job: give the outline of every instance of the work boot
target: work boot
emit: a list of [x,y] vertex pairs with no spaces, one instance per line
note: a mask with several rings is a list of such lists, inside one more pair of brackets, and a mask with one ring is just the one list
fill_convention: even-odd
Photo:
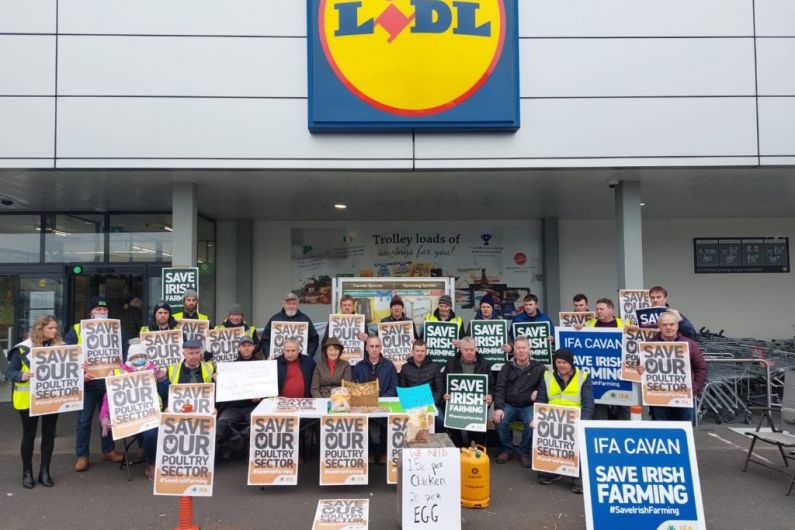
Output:
[[23,487],[27,489],[31,489],[35,487],[35,481],[34,481],[31,468],[23,468]]
[[50,487],[54,486],[54,482],[51,477],[49,470],[49,466],[42,466],[38,478],[38,482],[46,487]]
[[74,470],[77,472],[82,472],[87,470],[89,466],[89,461],[87,456],[78,457],[74,466]]
[[574,479],[573,478],[572,484],[571,491],[576,494],[583,494],[582,480],[578,478]]
[[506,452],[502,452],[497,456],[496,461],[499,464],[504,464],[511,460],[512,458],[512,454]]
[[115,449],[110,451],[103,454],[103,460],[117,463],[121,462],[124,458],[124,454],[117,452]]
[[556,474],[546,474],[542,474],[544,475],[539,474],[539,483],[543,485],[549,485],[561,478],[561,476]]

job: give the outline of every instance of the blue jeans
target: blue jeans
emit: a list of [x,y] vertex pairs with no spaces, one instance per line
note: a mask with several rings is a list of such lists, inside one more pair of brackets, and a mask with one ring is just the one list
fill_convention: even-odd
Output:
[[655,421],[680,421],[693,422],[694,416],[694,408],[664,407],[655,406],[657,407],[650,407],[650,413]]
[[[100,409],[102,405],[105,392],[104,380],[100,384],[94,383],[86,383],[84,391],[84,402],[83,409],[79,412],[77,420],[75,453],[77,457],[88,457],[89,453],[89,447],[94,411]],[[115,450],[115,444],[110,431],[107,436],[101,438],[101,444],[102,452],[105,453]]]
[[519,453],[523,455],[530,456],[532,445],[532,430],[529,425],[533,417],[533,406],[529,405],[524,407],[514,407],[506,402],[503,409],[504,415],[502,421],[496,425],[496,429],[499,436],[502,451],[506,453],[511,454],[513,450],[513,436],[509,424],[514,421],[521,421],[524,426],[519,447]]
[[138,440],[144,450],[144,453],[147,464],[156,464],[156,449],[158,433],[158,428],[153,428],[138,434]]

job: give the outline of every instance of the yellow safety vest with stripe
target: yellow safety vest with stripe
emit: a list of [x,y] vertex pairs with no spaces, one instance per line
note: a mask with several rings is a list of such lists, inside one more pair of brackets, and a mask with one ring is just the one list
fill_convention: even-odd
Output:
[[463,328],[463,322],[462,317],[456,316],[447,321],[443,321],[436,317],[434,313],[426,314],[424,319],[425,321],[440,322],[449,322],[457,324],[458,336],[460,336]]
[[[595,320],[590,320],[585,323],[584,326],[585,327],[591,328],[595,328],[598,321],[598,319],[593,319]],[[616,327],[617,329],[621,329],[625,327],[625,325],[622,319],[616,317]]]
[[77,343],[75,344],[82,344],[82,339],[80,331],[80,324],[79,322],[73,325],[73,326],[77,339]]
[[[208,315],[197,312],[197,318],[195,319],[208,321],[209,319]],[[179,319],[183,319],[187,318],[183,316],[184,312],[180,311],[180,312],[175,313],[172,315],[174,319],[179,320]]]
[[[180,362],[169,366],[167,371],[169,380],[171,384],[178,384],[182,366],[183,366],[184,362]],[[203,383],[208,383],[212,382],[211,378],[213,374],[214,370],[211,364],[201,360],[200,365]]]
[[[250,337],[256,341],[256,326],[251,325],[244,321],[238,326],[229,326],[232,327],[244,327],[244,329],[247,324],[250,327],[243,333]],[[214,330],[227,329],[227,327],[222,324],[214,326]]]
[[[30,380],[22,382],[13,382],[13,405],[15,410],[28,410],[30,407]],[[28,364],[21,360],[21,373],[30,372],[30,368]]]
[[[123,374],[132,373],[134,372],[129,372],[123,371],[119,368],[114,368],[113,371],[113,375],[116,376],[122,375]],[[163,409],[163,403],[162,398],[158,393],[158,398],[160,410],[162,411]]]
[[561,388],[557,380],[554,376],[551,370],[546,370],[544,374],[548,397],[548,404],[578,408],[581,408],[581,390],[583,383],[588,379],[588,374],[577,368],[575,368],[570,380],[565,389]]

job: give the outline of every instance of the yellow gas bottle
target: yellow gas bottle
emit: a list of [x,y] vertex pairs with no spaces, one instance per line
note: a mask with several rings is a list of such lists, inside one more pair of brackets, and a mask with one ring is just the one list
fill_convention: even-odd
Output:
[[461,498],[462,506],[466,508],[487,508],[490,504],[490,461],[484,446],[474,444],[469,448],[461,448]]

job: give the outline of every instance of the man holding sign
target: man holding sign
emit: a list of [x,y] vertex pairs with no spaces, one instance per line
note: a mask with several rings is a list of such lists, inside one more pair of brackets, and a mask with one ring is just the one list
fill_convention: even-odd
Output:
[[[398,386],[403,388],[419,386],[425,384],[429,384],[432,392],[435,404],[439,408],[443,401],[442,397],[444,393],[444,382],[439,365],[433,362],[427,354],[427,346],[423,340],[415,340],[412,346],[411,356],[407,362],[403,366],[398,376]],[[441,415],[435,416],[435,424],[436,432],[443,432],[443,421]]]
[[209,383],[213,381],[214,370],[212,364],[202,360],[202,341],[197,339],[192,339],[183,341],[183,359],[180,363],[174,364],[168,367],[168,380],[170,384]]
[[[249,434],[250,419],[252,412],[261,398],[224,402],[219,406],[220,411],[217,420],[217,429],[216,434],[217,444],[220,449],[222,458],[227,459],[231,457],[232,451],[241,452],[245,447],[245,442]],[[238,359],[233,362],[243,363],[256,360],[254,355],[255,345],[251,336],[245,334],[239,341],[237,349]]]
[[313,358],[317,351],[319,343],[319,336],[311,319],[305,314],[298,309],[299,303],[299,297],[294,293],[290,292],[283,298],[283,309],[270,318],[263,332],[262,336],[261,351],[266,359],[271,355],[271,333],[274,322],[304,322],[308,323],[308,329],[307,344],[303,353]]
[[549,316],[542,312],[538,306],[538,297],[532,293],[525,296],[523,304],[523,311],[515,316],[509,329],[509,339],[514,340],[513,324],[517,323],[532,322],[548,322],[550,329],[549,339],[550,344],[554,344],[555,330],[554,324]]

